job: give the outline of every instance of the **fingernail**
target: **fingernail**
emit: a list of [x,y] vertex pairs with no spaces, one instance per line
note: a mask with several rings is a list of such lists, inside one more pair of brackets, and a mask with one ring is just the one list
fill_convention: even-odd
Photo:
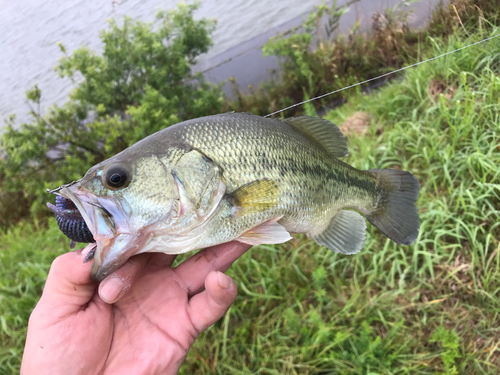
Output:
[[122,290],[124,285],[122,279],[114,277],[104,282],[104,285],[100,289],[100,295],[103,300],[108,303],[112,303],[115,302]]
[[229,276],[228,276],[221,272],[218,272],[218,282],[220,287],[224,289],[228,289],[230,286],[231,285]]

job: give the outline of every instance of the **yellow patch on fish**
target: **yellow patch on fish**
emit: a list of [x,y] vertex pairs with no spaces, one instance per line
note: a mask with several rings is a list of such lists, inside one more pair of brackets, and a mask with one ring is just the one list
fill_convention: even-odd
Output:
[[277,205],[280,194],[278,185],[274,180],[262,179],[264,180],[255,181],[239,188],[228,196],[228,200],[235,208],[234,216],[241,216],[246,214],[265,211]]

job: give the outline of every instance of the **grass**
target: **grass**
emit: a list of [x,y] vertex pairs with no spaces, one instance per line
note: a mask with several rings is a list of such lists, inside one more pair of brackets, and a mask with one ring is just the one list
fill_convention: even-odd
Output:
[[[407,72],[405,80],[394,83],[373,95],[351,97],[349,104],[327,114],[327,118],[341,124],[358,111],[366,112],[372,120],[366,136],[348,138],[350,154],[346,161],[360,169],[381,168],[398,168],[410,171],[419,179],[422,186],[417,204],[421,217],[420,236],[414,245],[404,248],[391,242],[371,226],[364,250],[358,255],[349,257],[333,253],[302,237],[281,246],[260,246],[239,260],[228,273],[238,281],[239,297],[226,317],[207,332],[195,343],[182,370],[184,374],[438,374],[497,374],[500,370],[500,268],[498,247],[500,235],[500,39],[460,52]],[[437,55],[500,32],[496,29],[468,38],[453,37],[446,45],[435,40],[430,55]],[[434,87],[444,85],[444,93],[436,95]]]
[[52,261],[59,255],[67,251],[69,242],[59,230],[55,219],[51,219],[49,228],[38,227],[37,223],[20,223],[12,227],[8,231],[0,232],[0,374],[18,374],[27,330],[28,319],[40,296]]
[[[407,71],[404,80],[396,82],[369,96],[357,94],[349,98],[349,104],[327,114],[328,119],[340,125],[360,111],[370,118],[368,132],[362,137],[348,137],[350,156],[345,160],[357,168],[399,168],[410,171],[419,179],[422,186],[417,204],[421,218],[420,236],[414,245],[406,247],[395,245],[371,226],[363,252],[352,257],[335,254],[300,235],[284,245],[255,247],[238,260],[228,272],[238,282],[239,296],[225,317],[200,336],[181,369],[182,374],[496,374],[500,372],[500,256],[499,252],[500,228],[500,38]],[[0,235],[0,341],[0,374],[18,373],[28,317],[40,294],[48,268],[55,256],[67,250],[67,243],[53,220],[48,229],[31,224],[21,224]],[[483,30],[469,37],[455,35],[446,43],[434,39],[430,57],[500,32],[498,28],[487,32]]]

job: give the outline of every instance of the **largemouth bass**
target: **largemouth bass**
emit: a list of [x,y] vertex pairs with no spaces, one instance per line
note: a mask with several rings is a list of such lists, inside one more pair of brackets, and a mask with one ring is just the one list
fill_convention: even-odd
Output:
[[[91,275],[94,280],[100,281],[122,265],[133,255],[145,252],[159,252],[177,254],[234,240],[253,245],[282,243],[290,239],[290,233],[305,233],[319,244],[339,253],[352,254],[361,251],[366,235],[366,222],[360,214],[397,244],[409,245],[417,238],[420,222],[415,204],[420,188],[418,181],[408,172],[397,170],[358,170],[339,160],[348,154],[346,141],[340,130],[329,121],[305,116],[281,120],[242,113],[230,113],[198,118],[177,124],[149,136],[109,159],[90,168],[82,179],[62,188],[59,192],[67,207],[73,207],[71,219],[79,226],[75,212],[80,212],[82,226],[89,229],[97,245]],[[51,206],[59,219],[64,210]]]

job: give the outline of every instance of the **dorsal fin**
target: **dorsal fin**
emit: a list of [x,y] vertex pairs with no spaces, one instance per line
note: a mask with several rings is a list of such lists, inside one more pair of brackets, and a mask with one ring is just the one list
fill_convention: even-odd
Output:
[[306,134],[310,138],[317,142],[327,151],[333,156],[337,158],[341,158],[348,155],[348,151],[345,137],[344,136],[338,127],[328,120],[307,116],[300,116],[298,117],[290,118],[282,120]]

